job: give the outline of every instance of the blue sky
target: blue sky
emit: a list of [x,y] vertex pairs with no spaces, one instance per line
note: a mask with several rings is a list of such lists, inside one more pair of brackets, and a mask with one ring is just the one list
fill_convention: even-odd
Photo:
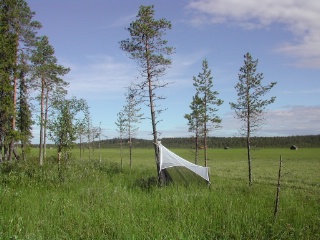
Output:
[[[184,114],[191,112],[189,106],[195,91],[192,78],[200,73],[202,60],[207,59],[213,76],[214,90],[220,92],[219,97],[225,101],[217,113],[222,119],[222,129],[210,132],[210,136],[238,136],[240,123],[234,116],[234,112],[230,109],[229,102],[235,102],[238,96],[234,87],[238,81],[239,68],[243,66],[243,54],[250,52],[254,59],[259,59],[257,71],[264,74],[264,85],[274,81],[278,82],[267,97],[277,96],[275,103],[269,106],[266,116],[267,122],[256,136],[277,136],[319,134],[320,102],[320,2],[312,0],[284,0],[280,1],[268,0],[255,1],[249,0],[181,0],[177,1],[167,0],[156,1],[148,0],[125,1],[113,0],[27,0],[31,9],[36,12],[35,19],[41,22],[43,27],[38,34],[48,36],[60,64],[71,68],[71,72],[64,79],[70,83],[69,94],[86,99],[89,105],[94,127],[101,123],[104,138],[118,137],[115,123],[118,113],[125,103],[126,87],[139,76],[136,63],[128,58],[119,47],[119,42],[130,37],[126,29],[135,18],[140,5],[155,5],[156,19],[164,18],[172,22],[172,29],[167,32],[168,45],[175,47],[176,53],[171,56],[173,63],[162,80],[173,83],[160,92],[167,98],[160,105],[167,110],[158,117],[163,120],[158,124],[158,130],[162,133],[161,137],[183,137],[190,136]],[[144,120],[139,126],[138,138],[151,138],[151,120]],[[142,105],[142,111],[149,118],[149,109]]]

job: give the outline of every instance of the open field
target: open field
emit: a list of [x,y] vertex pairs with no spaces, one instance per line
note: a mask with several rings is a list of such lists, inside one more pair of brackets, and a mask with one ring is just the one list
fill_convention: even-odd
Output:
[[[154,176],[156,176],[155,163],[152,149],[134,149],[132,170],[129,167],[127,154],[123,159],[123,168],[120,167],[119,149],[101,149],[101,162],[98,148],[92,154],[85,150],[80,161],[79,150],[74,150],[71,161],[62,164],[59,171],[55,160],[55,149],[48,150],[48,159],[44,167],[40,168],[35,160],[17,164],[5,164],[1,165],[0,186],[0,239],[211,239],[320,239],[320,148],[308,148],[295,151],[287,149],[257,149],[253,151],[253,169],[254,185],[248,186],[246,149],[209,149],[209,165],[211,169],[211,186],[199,183],[190,184],[180,183],[160,188],[156,186]],[[280,154],[283,158],[282,181],[280,196],[280,211],[276,220],[273,215]],[[189,149],[170,149],[188,160],[193,161],[193,154]]]

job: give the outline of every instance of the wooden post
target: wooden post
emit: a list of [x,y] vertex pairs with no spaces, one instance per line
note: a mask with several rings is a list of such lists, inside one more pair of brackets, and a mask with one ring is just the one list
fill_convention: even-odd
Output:
[[277,189],[275,203],[274,215],[274,219],[276,220],[279,209],[279,205],[280,191],[281,181],[281,177],[282,161],[282,157],[280,154],[280,161],[279,165],[278,178]]

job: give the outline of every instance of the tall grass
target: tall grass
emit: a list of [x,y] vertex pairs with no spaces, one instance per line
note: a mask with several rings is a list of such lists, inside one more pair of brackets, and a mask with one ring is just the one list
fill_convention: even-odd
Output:
[[[211,185],[196,183],[187,185],[178,183],[163,187],[157,187],[155,179],[156,172],[152,150],[135,148],[132,169],[130,169],[128,161],[121,167],[118,149],[103,149],[101,162],[97,150],[89,162],[86,156],[80,161],[76,150],[71,161],[65,162],[59,170],[53,156],[43,167],[39,167],[36,161],[5,164],[1,165],[0,186],[0,239],[320,239],[320,182],[318,149],[291,151],[284,149],[263,149],[255,151],[253,165],[254,185],[250,188],[247,183],[247,168],[244,149],[232,149],[226,150],[210,149]],[[273,220],[273,214],[279,155],[282,154],[284,159],[283,180],[280,196],[280,210],[277,220]],[[193,157],[189,150],[173,149],[176,153],[191,161]]]

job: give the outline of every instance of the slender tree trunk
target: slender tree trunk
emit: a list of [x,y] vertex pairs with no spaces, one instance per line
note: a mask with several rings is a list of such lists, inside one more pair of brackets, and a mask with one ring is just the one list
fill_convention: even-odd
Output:
[[[149,96],[150,108],[152,124],[152,130],[154,146],[155,156],[156,163],[157,169],[158,179],[161,184],[162,179],[163,180],[161,176],[162,175],[160,172],[160,162],[158,145],[158,140],[157,135],[158,135],[156,127],[156,119],[154,103],[152,87],[152,78],[150,69],[151,69],[150,65],[150,61],[151,60],[147,59],[147,72],[148,88]],[[148,53],[148,44],[146,44],[146,53]]]
[[205,121],[204,126],[204,156],[205,162],[205,166],[206,168],[208,164],[207,161],[208,161],[207,158],[207,126]]
[[80,160],[82,160],[82,135],[80,132],[80,145],[79,143],[80,151]]
[[123,164],[123,141],[121,135],[120,138],[119,150],[120,154],[120,164],[122,170]]
[[251,126],[251,116],[250,97],[250,89],[249,85],[250,81],[249,80],[249,76],[247,76],[246,81],[247,81],[247,85],[248,87],[246,93],[247,112],[247,117],[246,121],[247,125],[247,134],[246,132],[247,137],[246,142],[247,140],[247,150],[248,166],[249,182],[249,186],[253,185],[252,184],[252,174],[251,155],[251,144],[250,140]]
[[23,161],[27,160],[26,159],[26,154],[25,150],[26,146],[25,147],[25,142],[23,139],[21,142],[21,153]]
[[43,77],[42,76],[41,93],[41,99],[40,108],[41,106],[40,115],[40,135],[39,152],[39,163],[41,167],[43,164],[43,150],[44,132],[44,113],[44,89],[45,81]]
[[[12,130],[15,131],[16,129],[16,112],[17,94],[17,78],[18,77],[14,76],[13,97],[13,107],[12,124]],[[13,136],[12,137],[10,144],[8,155],[8,161],[10,161],[12,157],[13,153],[14,146],[15,140]],[[14,75],[16,75],[15,73]],[[17,66],[17,63],[16,64]]]
[[0,133],[0,165],[2,163],[3,159],[2,153],[3,147],[2,135]]
[[[205,92],[204,99],[205,102],[204,107],[205,111],[204,126],[204,154],[205,162],[205,166],[206,168],[208,164],[207,163],[208,159],[207,158],[207,117],[208,119],[207,114],[207,92]],[[207,82],[207,79],[206,80]]]
[[129,145],[129,152],[130,166],[130,170],[132,167],[132,146],[131,137],[130,139],[129,142],[130,140]]
[[252,184],[252,173],[251,156],[251,151],[250,134],[250,123],[248,119],[247,126],[247,150],[248,166],[249,182],[250,187]]
[[250,151],[251,149],[250,142],[250,138],[247,138],[247,151],[248,163],[248,167],[249,181],[249,185],[252,185],[252,172],[251,159],[251,155]]
[[132,167],[132,145],[131,130],[131,122],[129,118],[129,125],[128,123],[129,130],[128,128],[129,138],[129,160],[130,170]]
[[149,81],[149,91],[150,109],[151,113],[152,127],[153,140],[154,144],[155,156],[157,167],[158,174],[159,174],[160,166],[159,151],[157,146],[158,142],[158,140],[157,135],[158,135],[156,127],[156,119],[154,105],[152,92],[152,88],[150,80]]
[[101,163],[101,123],[100,121],[99,128],[99,147],[98,145],[99,149],[99,160]]
[[47,134],[47,130],[48,114],[48,107],[49,103],[48,105],[49,97],[49,92],[47,89],[45,99],[45,114],[43,130],[44,131],[43,146],[43,157],[45,161],[46,158],[46,146]]
[[[19,43],[19,39],[18,35],[19,35],[17,32],[16,39],[16,45],[15,62],[15,66],[13,80],[13,105],[12,124],[12,130],[15,131],[16,129],[16,114],[17,96],[17,72],[18,58],[17,53],[18,55]],[[10,143],[8,159],[10,161],[12,157],[14,146],[15,140],[13,136]]]
[[198,164],[198,160],[199,150],[199,139],[198,130],[196,130],[196,140],[195,138],[196,144],[194,145],[196,145],[195,160],[195,164]]
[[7,161],[8,157],[8,150],[9,152],[8,145],[6,144],[4,144],[4,159],[6,159]]
[[274,214],[274,218],[276,221],[278,210],[279,212],[279,204],[280,194],[281,178],[282,161],[282,156],[280,156],[279,170],[278,173],[278,180],[276,196],[275,205]]
[[87,143],[89,158],[89,162],[91,159],[91,124],[89,119],[88,124],[88,130],[87,135],[88,133],[87,138]]

